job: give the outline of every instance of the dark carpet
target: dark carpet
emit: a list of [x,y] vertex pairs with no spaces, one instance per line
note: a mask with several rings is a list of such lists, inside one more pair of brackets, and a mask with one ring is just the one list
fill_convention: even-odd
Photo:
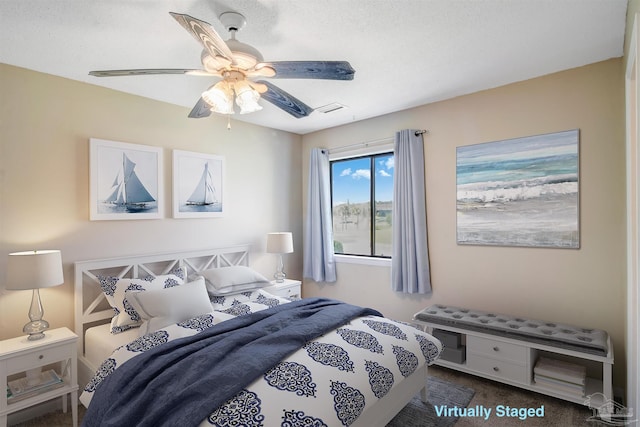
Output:
[[[439,405],[465,407],[469,404],[475,392],[471,388],[449,382],[430,375],[427,382],[429,389],[429,402],[425,404],[421,401],[419,395],[415,396],[412,400],[386,427],[451,427],[457,422],[457,417],[437,417],[434,407]],[[36,418],[26,422],[15,425],[22,427],[61,427],[71,426],[71,410],[64,414],[60,411]],[[84,407],[79,405],[79,420],[84,414]]]
[[435,407],[441,406],[466,408],[476,392],[473,389],[438,378],[430,375],[427,382],[429,393],[429,402],[425,403],[422,402],[419,395],[415,396],[412,400],[386,427],[449,427],[454,425],[459,418],[455,416],[437,416]]

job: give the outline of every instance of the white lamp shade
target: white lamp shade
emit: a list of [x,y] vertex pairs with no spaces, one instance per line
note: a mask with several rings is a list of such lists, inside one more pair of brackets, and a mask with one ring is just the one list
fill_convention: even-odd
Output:
[[291,232],[274,232],[272,233],[268,233],[267,238],[267,244],[266,253],[290,253],[294,252],[293,247],[293,241]]
[[245,114],[255,112],[260,110],[263,108],[257,103],[260,98],[260,94],[247,83],[247,82],[243,80],[236,83],[235,86],[236,98],[236,102],[241,109],[240,114]]
[[203,93],[202,94],[202,98],[206,103],[210,105],[211,111],[221,114],[234,114],[232,92],[227,82],[225,81],[220,81]]
[[40,250],[36,251],[17,252],[9,254],[7,268],[6,289],[11,290],[26,290],[50,287],[59,285],[65,282],[64,281],[61,254],[60,250]]

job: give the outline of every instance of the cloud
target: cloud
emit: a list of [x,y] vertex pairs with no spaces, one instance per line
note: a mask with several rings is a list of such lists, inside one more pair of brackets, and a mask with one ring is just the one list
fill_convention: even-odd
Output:
[[380,176],[385,177],[389,177],[392,175],[390,174],[384,170],[381,170],[378,172]]
[[359,169],[357,170],[351,174],[352,178],[357,179],[363,178],[368,179],[370,179],[370,170],[366,169]]
[[341,177],[345,176],[349,176],[357,180],[362,178],[366,179],[370,179],[371,178],[371,174],[370,170],[366,169],[359,169],[354,172],[351,168],[344,168],[340,174]]
[[388,169],[393,169],[394,167],[394,156],[392,156],[388,158],[385,163],[385,167]]

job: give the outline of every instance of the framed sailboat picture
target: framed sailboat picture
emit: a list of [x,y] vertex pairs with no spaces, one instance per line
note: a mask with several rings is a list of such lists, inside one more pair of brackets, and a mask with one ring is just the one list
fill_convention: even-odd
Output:
[[143,145],[90,138],[90,220],[114,220],[155,219],[162,218],[163,212],[162,148]]
[[224,215],[224,202],[225,158],[222,156],[177,150],[173,150],[173,218],[203,218],[220,217]]

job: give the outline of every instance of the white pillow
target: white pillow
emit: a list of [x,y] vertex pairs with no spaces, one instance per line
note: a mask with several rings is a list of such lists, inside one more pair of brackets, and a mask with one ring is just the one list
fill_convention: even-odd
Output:
[[221,288],[216,290],[209,286],[207,286],[207,290],[211,296],[223,296],[236,294],[244,292],[250,292],[264,287],[269,285],[269,283],[265,284],[264,282],[255,282],[251,283],[237,285],[232,285]]
[[256,290],[232,294],[228,294],[211,297],[211,303],[214,310],[220,311],[224,311],[236,305],[249,304],[262,304],[262,309],[292,302],[288,299],[274,295],[262,289],[258,289]]
[[206,279],[207,290],[213,295],[223,295],[261,288],[270,285],[269,280],[259,273],[248,267],[244,266],[232,266],[205,270],[199,273]]
[[144,291],[167,288],[182,285],[186,276],[186,269],[180,266],[166,275],[150,276],[143,278],[133,279],[110,276],[98,276],[100,285],[107,300],[115,312],[111,322],[111,332],[115,334],[140,325],[141,321],[138,313],[127,300],[125,293],[128,291]]
[[140,292],[136,291],[129,291],[125,293],[129,302],[139,314],[143,322],[140,328],[139,336],[164,328],[169,325],[187,320],[213,311],[203,278],[180,286]]

